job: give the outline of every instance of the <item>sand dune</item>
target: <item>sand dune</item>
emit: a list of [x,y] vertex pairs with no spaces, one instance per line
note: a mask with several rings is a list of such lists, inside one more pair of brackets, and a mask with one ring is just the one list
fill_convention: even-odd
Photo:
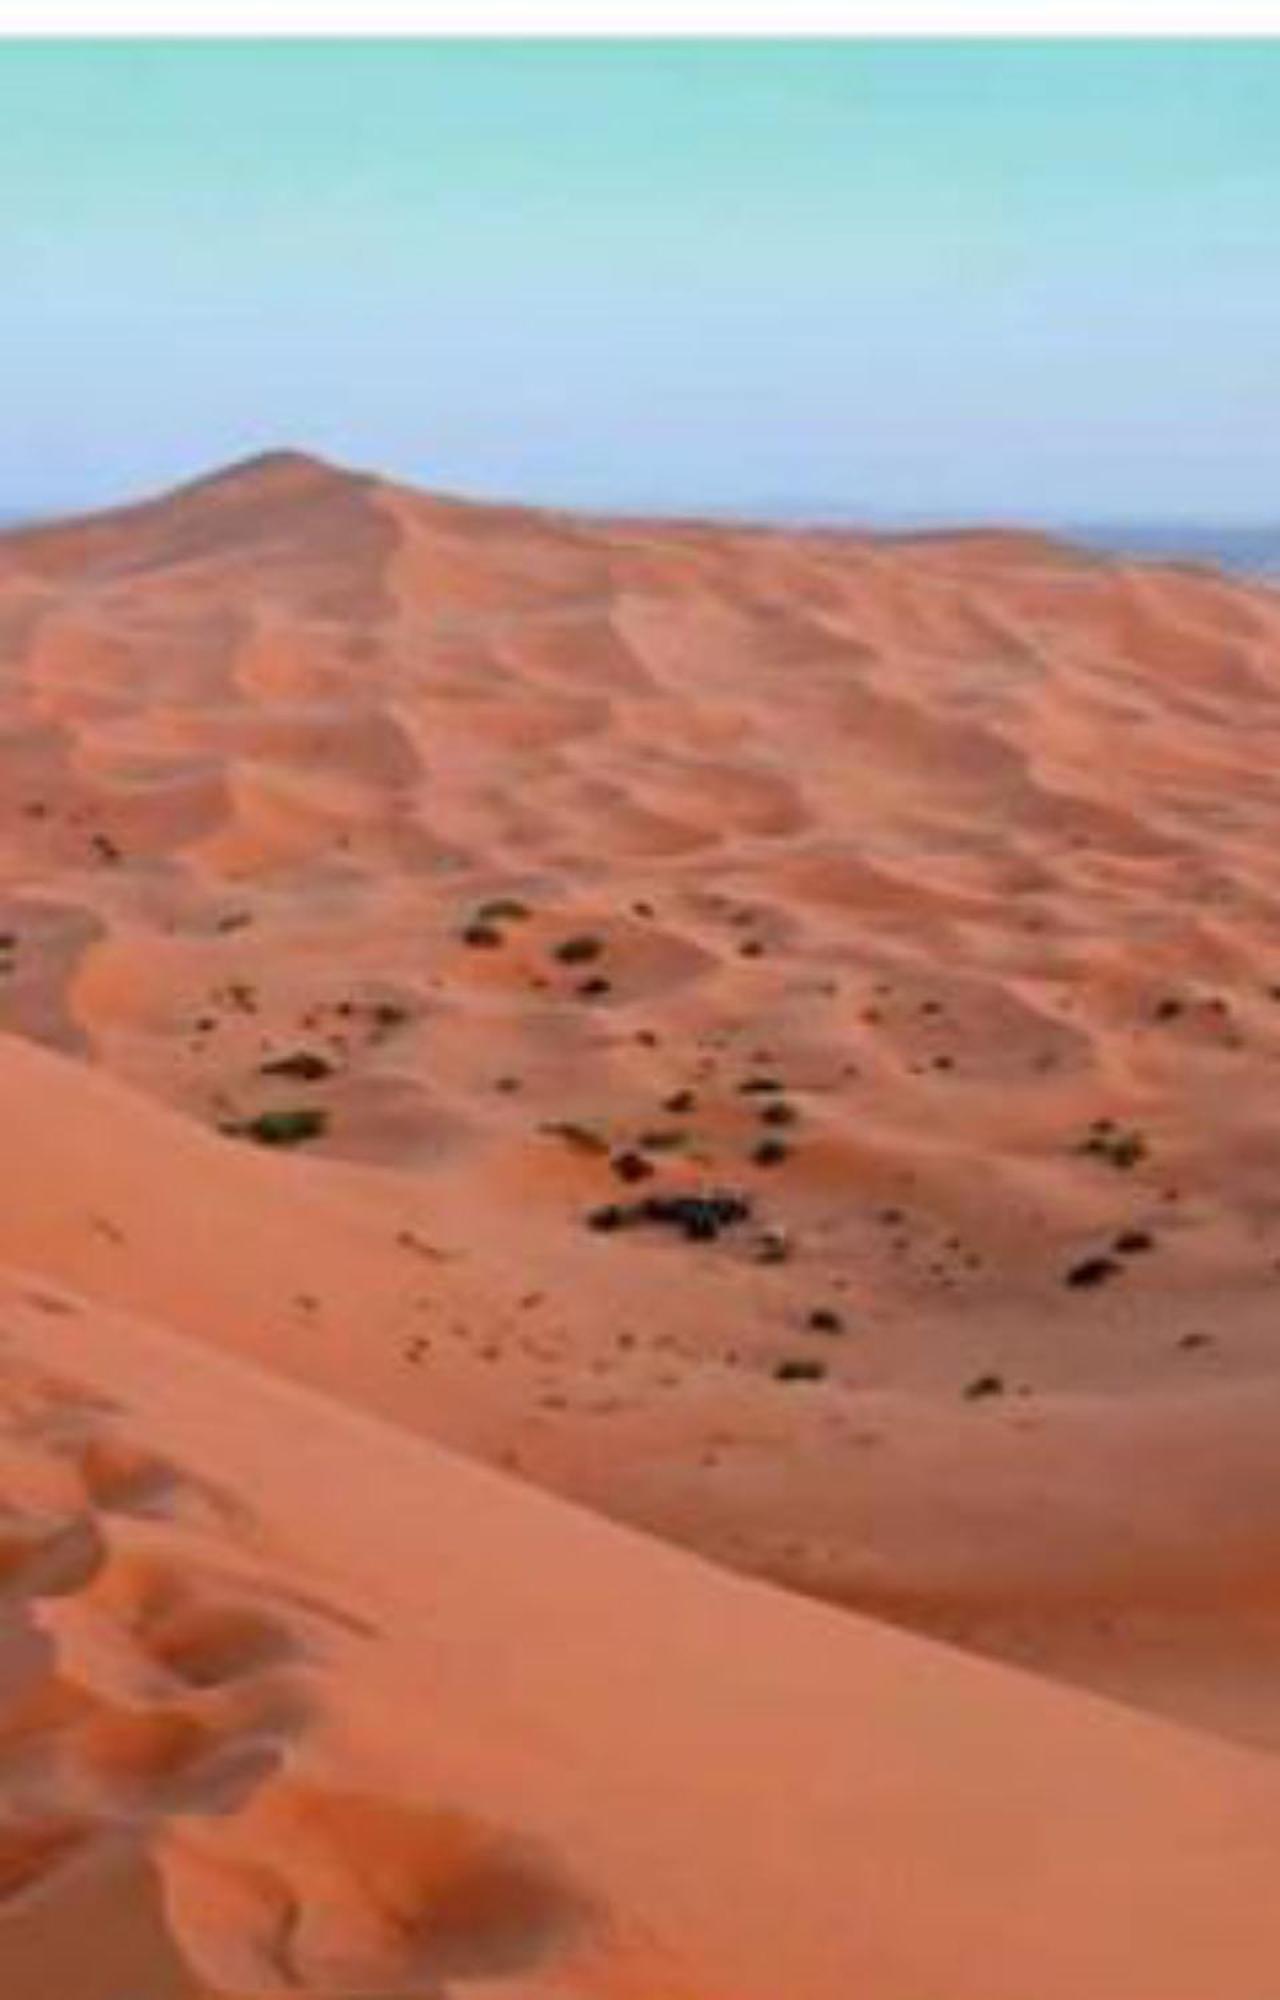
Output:
[[1207,571],[1125,564],[1013,533],[876,538],[576,517],[450,502],[278,453],[138,507],[0,537],[0,1114],[20,1142],[1,1220],[5,1501],[0,1966],[21,2000],[310,1993],[880,2000],[1275,2000],[1280,1946],[1263,1891],[1280,1832],[1275,1333],[1280,925],[1271,861],[1280,737],[1280,598]]
[[[1270,1762],[727,1576],[237,1364],[15,1274],[5,1285],[4,1454],[9,1504],[0,1750],[7,1799],[0,1839],[0,1963],[8,1990],[104,1999],[134,1984],[173,1995],[495,1993],[632,1996],[917,1995],[1197,2000],[1206,1990],[1264,2000],[1280,1939],[1269,1890],[1280,1831],[1280,1777]],[[68,1949],[70,1914],[95,1925],[92,1955]]]

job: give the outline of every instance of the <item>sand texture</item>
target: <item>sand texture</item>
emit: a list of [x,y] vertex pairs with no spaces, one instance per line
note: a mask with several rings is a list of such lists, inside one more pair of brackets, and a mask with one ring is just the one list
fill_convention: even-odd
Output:
[[1280,1277],[1280,594],[1191,566],[1129,564],[1012,532],[893,538],[587,518],[439,499],[279,452],[136,507],[0,536],[0,1115],[10,1143],[0,1222],[0,1991],[6,2000],[245,2000],[297,1993],[428,2000],[1275,2000],[1280,1991],[1280,1362],[1274,1300]]

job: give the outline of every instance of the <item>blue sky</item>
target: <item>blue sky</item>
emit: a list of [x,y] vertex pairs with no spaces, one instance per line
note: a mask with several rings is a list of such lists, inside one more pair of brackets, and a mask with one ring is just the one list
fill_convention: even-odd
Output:
[[141,491],[269,445],[291,444],[441,488],[601,506],[838,509],[873,517],[1280,519],[1280,42],[241,43],[0,43],[0,252],[6,277],[2,509],[82,506]]

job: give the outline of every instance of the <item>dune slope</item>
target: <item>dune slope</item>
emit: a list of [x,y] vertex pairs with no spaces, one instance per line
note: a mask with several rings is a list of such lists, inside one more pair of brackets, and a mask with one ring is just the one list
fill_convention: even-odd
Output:
[[907,2000],[943,1989],[955,1999],[1268,2000],[1280,1955],[1280,1921],[1268,1892],[1280,1840],[1280,1773],[1271,1762],[714,1570],[252,1369],[15,1270],[5,1278],[0,1398],[7,1511],[0,1718],[0,1965],[6,1993],[103,2000],[132,1989],[191,2000],[269,1994],[582,1996]]
[[1276,1863],[1280,1640],[1274,1065],[1280,1052],[1280,939],[1271,861],[1280,701],[1280,598],[1202,570],[1111,562],[1028,535],[866,536],[576,518],[433,498],[284,452],[135,507],[0,536],[0,1095],[14,1170],[0,1214],[6,1534],[0,1734],[0,1971],[20,2000],[286,1992],[749,2000],[966,2000],[1274,2000],[1280,1957],[1262,1886]]

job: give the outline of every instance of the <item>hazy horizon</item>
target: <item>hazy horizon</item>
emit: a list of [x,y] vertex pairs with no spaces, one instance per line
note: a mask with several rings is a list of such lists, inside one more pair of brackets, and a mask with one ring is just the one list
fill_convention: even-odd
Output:
[[[888,512],[872,504],[818,497],[808,501],[777,496],[687,507],[660,496],[633,504],[586,506],[556,494],[533,490],[475,490],[427,479],[404,482],[465,502],[514,505],[625,518],[689,518],[763,526],[866,529],[887,534],[1006,527],[1050,534],[1111,549],[1163,555],[1205,556],[1244,569],[1256,561],[1273,569],[1280,561],[1280,512],[1251,518],[1185,519],[1176,517],[1067,519],[1034,513],[962,514],[928,510]],[[0,495],[0,530],[30,526],[112,507],[132,505],[252,462],[253,457],[297,453],[300,447],[277,445],[246,458],[189,467],[161,485],[146,483],[104,498],[70,498],[62,505],[41,508],[8,503]],[[379,476],[381,467],[351,464],[340,469]]]
[[7,43],[0,48],[0,161],[6,167],[7,479],[17,508],[46,512],[108,504],[287,439],[325,455],[447,490],[615,511],[841,512],[895,519],[1264,521],[1272,516],[1274,363],[1280,347],[1280,42],[161,42]]

